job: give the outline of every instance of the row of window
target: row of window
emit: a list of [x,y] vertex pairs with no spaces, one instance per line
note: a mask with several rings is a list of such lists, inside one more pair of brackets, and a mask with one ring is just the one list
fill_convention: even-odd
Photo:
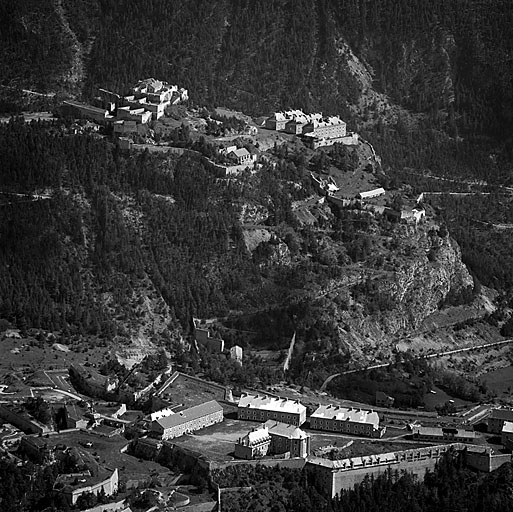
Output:
[[336,430],[354,433],[370,434],[372,430],[372,426],[367,424],[361,424],[349,423],[341,421],[325,420],[315,419],[311,418],[311,424],[312,428],[315,428],[329,430]]
[[273,412],[275,411],[256,410],[252,409],[252,410],[239,409],[239,417],[242,419],[248,419],[259,420],[272,419],[279,420],[285,423],[292,424],[296,425],[298,421],[297,416],[288,414]]

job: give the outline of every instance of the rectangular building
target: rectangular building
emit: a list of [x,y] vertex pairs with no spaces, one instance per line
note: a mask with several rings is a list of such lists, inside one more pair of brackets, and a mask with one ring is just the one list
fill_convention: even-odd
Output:
[[235,446],[234,454],[236,458],[250,460],[267,455],[271,444],[271,438],[267,427],[265,426],[260,428],[254,429],[243,437],[239,439]]
[[22,406],[14,404],[10,405],[6,404],[0,404],[0,418],[28,434],[44,434],[50,432],[51,428],[30,416]]
[[310,436],[298,427],[279,422],[272,420],[268,420],[262,427],[254,429],[243,437],[239,439],[235,446],[235,457],[249,460],[262,457],[266,455],[275,455],[286,454],[291,457],[298,458],[306,458],[310,452]]
[[354,457],[345,459],[333,460],[316,457],[307,457],[306,469],[316,475],[316,482],[326,495],[333,498],[344,489],[353,489],[355,485],[360,483],[370,476],[376,476],[389,470],[401,472],[405,471],[416,475],[422,481],[427,469],[433,470],[443,454],[452,449],[461,450],[467,446],[456,443],[417,448],[409,450]]
[[503,446],[507,449],[513,449],[513,422],[505,421],[501,433],[501,441]]
[[227,152],[227,156],[233,160],[239,165],[247,164],[249,165],[255,161],[254,155],[251,154],[247,149],[243,148],[237,149],[238,148],[231,149]]
[[452,428],[448,427],[444,428],[419,426],[414,428],[412,432],[413,439],[421,441],[446,442],[474,443],[477,437],[476,433],[473,431],[469,431],[462,429]]
[[497,434],[501,434],[505,421],[513,422],[513,410],[509,409],[493,409],[488,419],[488,432]]
[[385,431],[385,427],[379,428],[379,416],[377,412],[353,408],[346,408],[333,405],[320,405],[310,418],[310,428],[314,429],[358,435],[369,437],[382,437]]
[[248,395],[241,396],[238,406],[238,419],[257,421],[266,421],[270,419],[297,426],[302,425],[306,420],[306,407],[301,404],[298,400],[290,400],[286,398],[281,398],[268,396]]
[[385,195],[385,190],[382,187],[368,191],[360,192],[358,195],[359,198],[363,200],[378,197],[382,195]]
[[289,452],[291,457],[306,458],[310,452],[310,436],[299,428],[293,425],[286,424],[272,420],[269,420],[263,425],[268,431],[271,441],[270,452],[273,454],[280,454]]
[[69,373],[72,384],[78,390],[92,397],[111,398],[117,389],[119,382],[118,377],[113,377],[113,378],[102,375],[91,367],[86,367],[80,364],[72,363],[69,369]]
[[109,121],[113,121],[113,118],[106,109],[100,108],[85,104],[70,100],[63,101],[63,110],[67,115],[68,113],[77,117],[82,117],[91,119],[99,123],[103,124]]
[[153,434],[164,440],[176,438],[187,433],[193,432],[209,426],[223,421],[223,409],[217,401],[213,400],[190,408],[185,410],[156,420],[151,423],[151,430]]
[[286,124],[290,119],[280,112],[276,112],[270,117],[265,121],[265,128],[272,130],[280,131],[285,129]]
[[120,120],[131,121],[135,121],[136,123],[145,124],[151,120],[152,114],[151,112],[147,111],[143,108],[134,108],[127,106],[125,107],[118,107],[117,112],[117,119]]
[[337,116],[333,116],[319,120],[313,120],[303,128],[304,135],[308,133],[312,136],[319,139],[334,139],[346,137],[346,123]]

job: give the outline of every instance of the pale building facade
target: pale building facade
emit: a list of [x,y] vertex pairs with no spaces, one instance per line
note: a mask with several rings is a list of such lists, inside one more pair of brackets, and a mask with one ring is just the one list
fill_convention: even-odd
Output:
[[333,405],[320,405],[310,417],[310,428],[320,430],[344,433],[376,438],[382,437],[385,431],[385,427],[379,427],[379,417],[378,412],[353,408],[346,408]]
[[223,409],[219,403],[214,400],[197,406],[192,407],[186,410],[157,419],[151,423],[151,430],[154,436],[164,440],[172,439],[201,429],[223,421]]
[[298,400],[291,400],[284,398],[280,398],[267,396],[251,395],[249,394],[241,396],[238,406],[238,419],[257,421],[275,420],[284,423],[297,426],[302,425],[306,420],[306,407],[301,404]]

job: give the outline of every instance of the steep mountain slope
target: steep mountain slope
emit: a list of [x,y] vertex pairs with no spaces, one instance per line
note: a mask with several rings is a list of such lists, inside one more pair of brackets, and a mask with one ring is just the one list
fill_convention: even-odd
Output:
[[[280,108],[293,107],[339,113],[348,118],[354,105],[360,105],[355,123],[363,116],[376,122],[385,104],[392,103],[427,117],[431,127],[468,133],[485,132],[504,137],[511,124],[513,94],[509,86],[513,73],[511,22],[513,18],[513,9],[507,0],[480,1],[476,0],[434,1],[378,0],[258,1],[220,0],[213,2],[192,0],[104,1],[50,0],[3,2],[0,20],[1,60],[4,70],[3,85],[25,85],[78,93],[73,84],[80,79],[85,95],[94,94],[98,86],[122,90],[143,76],[154,76],[189,87],[193,100],[201,104],[225,104],[258,115]],[[389,116],[394,123],[398,116]]]
[[[5,198],[0,219],[0,315],[17,325],[114,337],[121,342],[160,343],[177,326],[187,333],[191,316],[223,316],[231,327],[256,332],[259,346],[279,350],[296,329],[299,354],[317,362],[327,360],[346,365],[349,358],[389,358],[397,338],[412,331],[443,304],[471,301],[475,287],[455,242],[436,222],[415,229],[325,204],[314,207],[315,226],[301,223],[292,206],[294,201],[319,200],[313,189],[305,156],[294,151],[275,152],[272,165],[265,165],[258,175],[225,183],[201,157],[154,157],[146,153],[127,157],[108,143],[89,136],[69,136],[59,123],[48,128],[13,123],[0,129],[1,192],[27,194],[42,192],[51,198],[38,201]],[[511,178],[511,129],[513,61],[512,10],[509,1],[377,0],[247,0],[101,0],[19,0],[0,4],[1,109],[12,111],[25,100],[4,95],[22,87],[67,96],[93,98],[99,86],[122,92],[142,77],[153,76],[188,87],[194,105],[227,105],[257,116],[288,107],[339,114],[376,146],[388,175],[373,176],[389,189],[397,185],[405,168],[421,173],[426,169],[448,175],[464,174],[493,183]],[[261,232],[250,234],[243,217],[255,211]]]
[[[60,127],[13,122],[0,128],[0,156],[4,169],[0,181],[4,193],[0,223],[0,316],[21,327],[39,327],[66,332],[106,336],[124,342],[163,342],[178,325],[187,333],[191,317],[223,316],[235,327],[257,332],[256,345],[277,347],[296,330],[307,352],[342,354],[358,359],[378,347],[386,359],[394,347],[394,338],[416,328],[448,299],[465,302],[472,298],[474,282],[461,262],[458,246],[434,223],[417,226],[399,224],[365,212],[321,204],[313,209],[314,226],[300,224],[292,208],[292,201],[316,204],[306,163],[299,152],[264,166],[259,173],[231,180],[219,180],[205,158],[188,156],[125,155],[104,140],[86,135],[63,135]],[[248,243],[247,226],[248,211],[260,211],[260,231],[269,233]],[[31,195],[35,191],[45,191],[39,200]]]

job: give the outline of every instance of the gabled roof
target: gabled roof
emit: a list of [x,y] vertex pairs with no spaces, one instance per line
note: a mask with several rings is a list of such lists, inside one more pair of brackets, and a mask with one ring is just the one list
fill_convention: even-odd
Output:
[[382,195],[386,193],[384,189],[385,188],[380,187],[372,190],[360,192],[359,195],[362,198],[371,197],[377,195]]
[[247,156],[251,155],[250,154],[245,148],[241,148],[239,149],[231,150],[229,154],[233,154],[237,157],[239,158]]
[[195,406],[175,414],[155,420],[163,429],[171,428],[182,424],[223,410],[222,406],[217,401],[214,400]]
[[305,439],[309,437],[305,432],[296,426],[283,423],[272,420],[269,420],[264,423],[264,427],[268,430],[269,434],[277,435],[289,439]]
[[253,430],[247,434],[240,440],[240,444],[244,446],[253,446],[262,442],[270,441],[269,433],[267,427],[264,425],[263,427]]
[[277,121],[284,121],[288,119],[284,113],[280,112],[276,112],[269,118],[272,119],[273,119]]
[[317,409],[311,416],[313,418],[326,419],[330,419],[342,421],[349,421],[357,423],[365,423],[372,424],[375,428],[379,428],[379,416],[377,412],[366,410],[340,407],[333,405],[320,405]]
[[273,411],[284,413],[299,414],[306,413],[306,407],[298,401],[290,400],[285,398],[281,398],[266,396],[245,395],[240,397],[239,407],[250,408]]

